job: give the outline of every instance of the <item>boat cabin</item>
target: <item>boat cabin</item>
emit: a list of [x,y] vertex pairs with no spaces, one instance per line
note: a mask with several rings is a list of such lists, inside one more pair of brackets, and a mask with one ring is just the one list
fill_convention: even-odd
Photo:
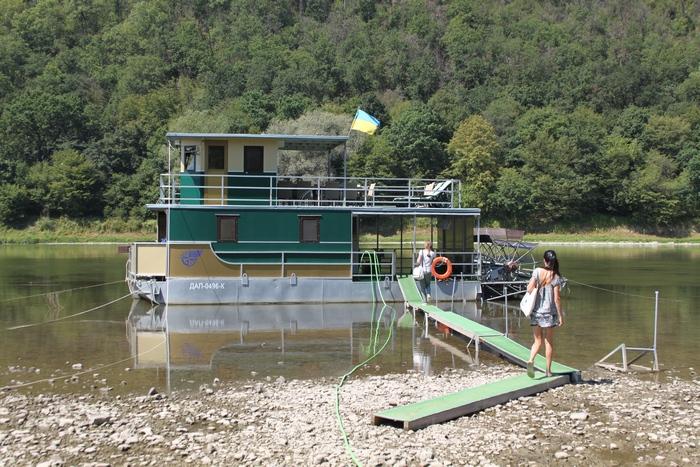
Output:
[[[411,274],[416,254],[426,240],[432,241],[436,251],[452,260],[453,275],[476,284],[479,274],[478,245],[474,241],[474,229],[478,227],[479,209],[461,207],[461,181],[451,179],[407,179],[345,176],[347,137],[310,135],[167,133],[169,160],[179,160],[179,173],[161,174],[158,202],[147,206],[158,215],[158,244],[134,244],[129,267],[132,280],[155,278],[159,282],[170,281],[170,295],[178,300],[170,303],[190,303],[186,290],[198,290],[200,283],[188,280],[195,278],[224,278],[235,280],[239,291],[251,294],[249,303],[285,301],[295,303],[364,300],[349,283],[369,280],[373,270],[361,253],[370,249],[377,252],[376,276],[393,282],[397,274]],[[324,153],[343,159],[343,177],[328,173],[297,176],[280,173],[280,156],[283,151],[297,151],[302,158],[306,152]],[[304,277],[306,286],[285,292],[286,297],[267,297],[268,289],[253,294],[247,284],[251,277],[257,281],[286,279],[291,285]],[[215,294],[215,299],[243,303],[240,292],[235,292],[235,299]],[[233,288],[220,281],[206,287]],[[179,289],[172,286],[178,278],[184,280]]]

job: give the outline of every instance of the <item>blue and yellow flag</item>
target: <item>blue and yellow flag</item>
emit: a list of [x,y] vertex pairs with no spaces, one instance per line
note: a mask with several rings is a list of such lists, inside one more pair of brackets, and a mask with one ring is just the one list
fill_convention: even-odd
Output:
[[379,126],[380,125],[380,121],[374,117],[360,109],[358,109],[354,118],[350,129],[370,134],[374,134]]

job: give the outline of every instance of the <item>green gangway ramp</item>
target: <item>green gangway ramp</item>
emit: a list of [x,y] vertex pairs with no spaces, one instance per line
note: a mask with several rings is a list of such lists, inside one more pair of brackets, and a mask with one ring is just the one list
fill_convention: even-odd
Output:
[[[581,374],[577,369],[553,362],[552,367],[553,376],[547,377],[543,374],[545,367],[545,357],[537,356],[535,366],[539,371],[533,379],[524,374],[515,376],[436,398],[386,410],[375,415],[373,420],[375,424],[388,424],[406,429],[418,429],[435,423],[439,423],[472,413],[521,397],[531,395],[578,380]],[[412,276],[398,276],[398,283],[406,301],[411,307],[422,310],[428,317],[445,325],[466,337],[477,340],[507,359],[522,366],[526,366],[530,350],[495,330],[455,313],[443,310],[436,306],[424,302]]]
[[[406,301],[411,307],[420,309],[431,318],[447,326],[453,330],[469,338],[479,338],[481,342],[505,358],[524,367],[529,357],[530,349],[507,337],[502,333],[453,312],[443,310],[434,305],[425,303],[412,276],[398,276],[398,283]],[[570,374],[577,378],[579,370],[556,362],[552,362],[552,374]],[[546,359],[539,354],[535,360],[535,367],[539,370],[544,372],[546,368]]]
[[532,395],[570,382],[568,376],[558,376],[546,377],[543,373],[537,372],[534,378],[530,378],[525,374],[511,377],[498,381],[467,389],[454,393],[423,401],[393,408],[375,414],[373,420],[374,425],[386,424],[410,430],[416,430],[436,423],[440,423],[477,412],[489,407],[520,397]]

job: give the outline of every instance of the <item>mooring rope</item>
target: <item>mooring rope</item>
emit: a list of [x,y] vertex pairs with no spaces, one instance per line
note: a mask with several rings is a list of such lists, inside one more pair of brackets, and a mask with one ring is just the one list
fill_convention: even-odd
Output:
[[[342,417],[340,413],[340,390],[350,376],[356,371],[378,356],[386,347],[390,341],[393,334],[393,326],[395,318],[395,310],[391,306],[387,305],[382,293],[379,277],[379,262],[376,252],[372,251],[365,251],[361,257],[360,264],[361,264],[366,254],[369,258],[370,266],[370,282],[372,289],[373,302],[376,303],[376,296],[374,291],[375,279],[379,294],[384,306],[377,317],[377,324],[375,333],[370,332],[370,344],[368,348],[374,347],[375,351],[366,359],[355,366],[349,371],[342,376],[339,383],[336,387],[335,396],[335,408],[337,423],[343,439],[344,448],[351,459],[356,466],[362,467],[362,464],[353,449],[343,423]],[[392,312],[388,335],[382,346],[376,351],[376,340],[378,336],[379,326],[384,310],[388,308],[392,308]]]
[[7,299],[0,300],[0,303],[4,303],[14,301],[36,297],[41,296],[52,294],[57,294],[98,287],[120,283],[125,281],[122,279],[117,281],[96,284],[66,289],[61,290],[57,291],[52,291],[39,293],[26,296],[15,297]]
[[132,295],[133,294],[130,293],[111,301],[83,311],[66,316],[51,320],[37,323],[26,324],[22,325],[15,326],[4,328],[8,331],[32,327],[56,322],[68,319],[73,317],[82,315],[105,307],[120,301]]
[[[567,278],[567,281],[578,285],[614,294],[645,299],[654,300],[656,296],[652,295],[633,294],[631,293],[623,292],[580,282]],[[678,299],[658,297],[660,301],[667,301],[679,303],[686,303],[689,301],[686,299]],[[691,298],[700,298],[700,297],[688,297]]]
[[151,348],[134,356],[130,356],[126,358],[107,364],[85,370],[68,375],[57,377],[50,377],[37,380],[31,382],[1,387],[0,391],[7,391],[14,390],[35,385],[40,383],[67,379],[93,372],[117,365],[151,352],[164,344],[164,341],[157,344]]

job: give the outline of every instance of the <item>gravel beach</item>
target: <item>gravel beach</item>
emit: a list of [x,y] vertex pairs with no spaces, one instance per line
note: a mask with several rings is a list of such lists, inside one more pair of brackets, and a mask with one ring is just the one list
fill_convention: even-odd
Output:
[[[412,373],[397,375],[352,377],[341,390],[341,412],[350,441],[360,461],[366,466],[529,465],[563,464],[580,465],[700,465],[700,381],[667,377],[661,384],[638,377],[599,370],[583,372],[584,383],[564,386],[533,397],[522,398],[477,414],[414,432],[372,424],[372,414],[390,406],[406,404],[506,377],[523,371],[508,365],[481,365],[477,371],[447,370],[433,377]],[[203,386],[199,392],[178,392],[166,395],[151,391],[151,395],[73,394],[26,394],[19,392],[0,392],[0,465],[349,465],[353,463],[344,448],[335,413],[335,379],[285,381],[281,376],[276,380]]]

